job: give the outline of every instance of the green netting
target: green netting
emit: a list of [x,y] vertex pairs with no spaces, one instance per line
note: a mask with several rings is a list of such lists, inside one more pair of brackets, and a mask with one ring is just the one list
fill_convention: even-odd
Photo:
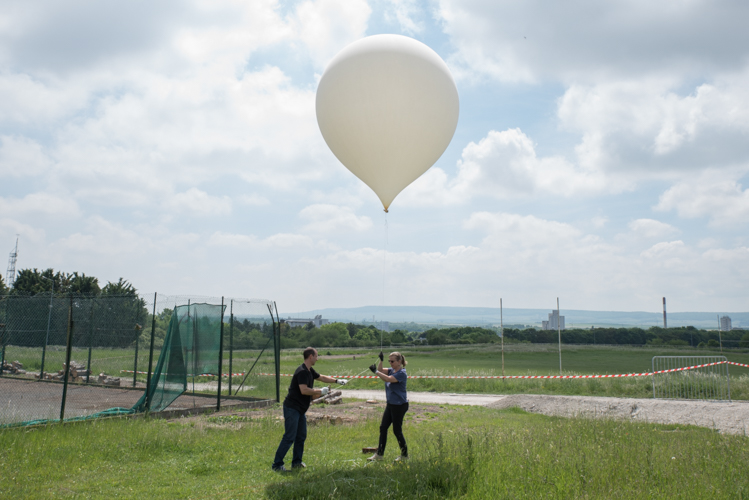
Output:
[[201,303],[178,306],[174,309],[158,362],[152,376],[149,390],[136,404],[132,409],[138,411],[161,411],[166,408],[187,389],[187,378],[207,374],[219,374],[220,329],[225,306]]

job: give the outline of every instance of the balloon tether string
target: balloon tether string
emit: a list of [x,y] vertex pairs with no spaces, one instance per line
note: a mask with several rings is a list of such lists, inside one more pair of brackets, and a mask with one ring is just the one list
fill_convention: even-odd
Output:
[[[383,310],[384,312],[385,300],[386,278],[386,263],[388,240],[388,231],[389,231],[387,219],[387,210],[384,211],[386,212],[384,225],[385,227],[385,236],[383,258],[383,273],[382,296],[382,300]],[[382,328],[380,328],[381,346],[381,352],[383,347],[383,339]]]

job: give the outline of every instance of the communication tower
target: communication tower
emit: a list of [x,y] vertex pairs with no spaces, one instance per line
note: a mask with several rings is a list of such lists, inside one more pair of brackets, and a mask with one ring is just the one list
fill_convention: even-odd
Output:
[[15,280],[15,269],[17,257],[18,249],[18,236],[17,238],[15,248],[11,252],[9,256],[9,260],[6,275],[6,286],[11,289]]

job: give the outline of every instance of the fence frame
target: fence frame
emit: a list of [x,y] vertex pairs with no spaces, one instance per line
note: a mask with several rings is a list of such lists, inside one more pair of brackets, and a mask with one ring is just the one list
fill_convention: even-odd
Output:
[[[52,309],[51,305],[52,297],[65,300],[67,317],[64,353],[64,375],[61,381],[62,391],[59,407],[59,419],[51,418],[45,421],[65,421],[65,412],[72,351],[74,344],[75,316],[73,310],[73,301],[80,298],[94,300],[89,314],[93,317],[97,298],[70,294],[53,296],[50,292],[50,305],[47,312],[47,327],[43,339],[41,358],[44,365],[49,339],[49,328]],[[273,401],[273,398],[262,399],[231,396],[231,383],[234,345],[233,340],[233,302],[237,300],[249,303],[266,304],[270,315],[271,331],[268,341],[273,341],[273,354],[276,370],[275,401],[279,402],[280,382],[279,370],[280,346],[277,313],[275,318],[271,306],[275,306],[275,302],[261,299],[231,299],[229,357],[229,393],[222,396],[234,399],[248,399],[262,401]],[[153,373],[156,320],[159,294],[154,292],[150,339],[145,341],[149,343],[148,354],[148,365],[145,388],[143,389],[146,399],[146,411],[149,411],[151,400],[151,381]],[[215,410],[219,412],[221,408],[224,355],[224,322],[226,318],[224,309],[227,304],[223,295],[219,300],[222,307],[218,359],[218,387],[215,398]],[[0,324],[0,377],[18,378],[18,376],[2,372],[6,359],[6,347],[12,335],[7,320]],[[132,389],[136,386],[138,356],[143,328],[141,324],[141,308],[139,308],[134,319],[136,332],[133,370]],[[91,369],[91,356],[94,339],[94,322],[89,318],[89,326],[86,338],[88,345],[88,356],[84,386],[90,384],[89,376]],[[28,297],[7,295],[0,298],[17,301]],[[194,300],[205,300],[209,303],[218,298],[194,296]],[[51,383],[40,375],[36,383]],[[25,422],[0,425],[0,427],[20,425],[25,425]],[[123,376],[123,388],[130,385]],[[253,364],[246,375],[250,375],[255,365]],[[145,300],[145,295],[138,295],[139,300]]]
[[[713,356],[653,356],[651,361],[652,371],[653,399],[682,399],[714,401],[731,401],[730,392],[730,377],[727,357],[720,355]],[[707,380],[696,378],[700,376],[709,376],[713,378]],[[677,376],[683,378],[675,380]]]

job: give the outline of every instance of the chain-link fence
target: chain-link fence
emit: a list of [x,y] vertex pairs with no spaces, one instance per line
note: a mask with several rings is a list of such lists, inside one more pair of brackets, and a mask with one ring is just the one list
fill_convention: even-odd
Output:
[[144,395],[159,390],[148,384],[159,362],[174,312],[181,309],[191,321],[181,320],[183,336],[177,346],[170,344],[172,356],[178,350],[184,364],[182,389],[168,409],[211,408],[257,400],[278,400],[278,325],[272,303],[266,300],[184,296],[107,296],[83,297],[42,294],[33,296],[0,296],[0,426],[25,422],[77,418],[150,409],[150,405],[137,405]]

